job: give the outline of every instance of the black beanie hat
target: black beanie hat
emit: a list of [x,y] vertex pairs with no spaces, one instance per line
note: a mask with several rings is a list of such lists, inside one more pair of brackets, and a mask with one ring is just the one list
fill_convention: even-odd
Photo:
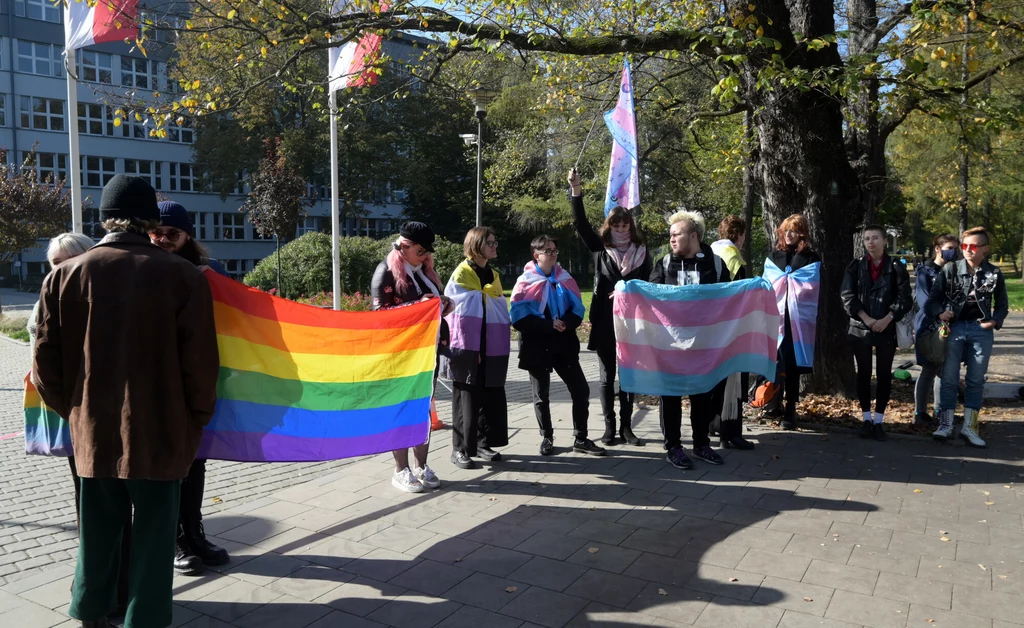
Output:
[[405,222],[398,231],[400,236],[421,246],[429,252],[434,253],[433,245],[435,240],[435,236],[431,228],[426,223],[415,221]]
[[159,209],[160,223],[163,226],[176,228],[194,237],[194,229],[191,218],[187,210],[180,204],[174,201],[161,201],[158,205]]
[[132,219],[157,222],[160,217],[155,190],[146,179],[136,176],[117,174],[103,188],[99,210],[101,220],[114,219]]

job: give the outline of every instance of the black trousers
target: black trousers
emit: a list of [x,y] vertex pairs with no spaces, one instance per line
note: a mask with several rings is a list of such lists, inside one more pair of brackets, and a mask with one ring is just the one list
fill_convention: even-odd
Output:
[[785,375],[783,392],[785,397],[787,413],[792,414],[795,410],[796,405],[799,401],[800,389],[800,377],[796,360],[794,345],[787,314],[787,324],[785,334],[779,352],[779,359],[782,364]]
[[476,456],[478,447],[494,448],[508,445],[508,428],[506,395],[504,387],[487,387],[477,384],[473,385],[453,382],[452,403],[453,414],[452,421],[452,445],[454,451],[463,451],[470,456]]
[[195,535],[200,528],[202,520],[201,509],[204,495],[206,468],[206,459],[196,459],[191,465],[187,476],[182,482],[180,491],[179,510],[179,535]]
[[[117,608],[126,610],[129,600],[129,574],[131,557],[132,531],[132,516],[130,510],[124,519],[120,548],[116,600]],[[70,456],[68,460],[74,484],[76,511],[76,518],[81,531],[81,492],[80,479],[78,475],[74,456]]]
[[[892,384],[892,368],[897,347],[895,341],[889,342],[882,342],[873,348],[876,366],[876,376],[875,411],[883,415],[891,396]],[[866,342],[853,344],[857,370],[857,392],[862,412],[867,412],[871,410],[872,345]]]
[[623,423],[631,422],[634,406],[634,394],[620,390],[616,393],[615,384],[617,361],[614,343],[610,346],[600,345],[597,351],[599,362],[600,387],[599,391],[603,417],[606,423],[614,425],[616,421],[616,416],[614,408],[614,402],[617,395],[620,406],[620,416]]
[[[709,428],[715,414],[714,399],[714,390],[710,392],[689,396],[691,408],[690,415],[693,447],[697,448],[710,445]],[[665,441],[666,449],[670,450],[677,447],[681,447],[681,424],[682,418],[681,397],[670,397],[662,396],[659,411],[659,418]]]
[[[566,385],[572,400],[573,435],[577,441],[585,440],[588,435],[589,401],[590,388],[579,362],[576,360],[569,363],[560,364],[553,367],[554,371]],[[551,376],[551,371],[544,369],[531,369],[529,373],[532,386],[534,409],[541,435],[545,438],[553,438],[553,433],[549,400]]]

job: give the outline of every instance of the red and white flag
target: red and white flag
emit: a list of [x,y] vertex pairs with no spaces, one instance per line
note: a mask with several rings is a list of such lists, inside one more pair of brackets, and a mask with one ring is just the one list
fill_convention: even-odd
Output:
[[65,11],[65,47],[68,51],[100,43],[122,41],[127,38],[134,39],[138,36],[137,14],[138,10],[138,0],[67,0]]
[[[343,46],[329,49],[329,72],[330,88],[334,90],[373,85],[377,84],[378,74],[371,69],[379,58],[383,36],[375,33],[365,33],[356,41],[351,41]],[[339,0],[334,4],[334,14],[340,14],[345,10],[347,2]],[[380,11],[387,11],[390,6],[386,3],[380,3]]]

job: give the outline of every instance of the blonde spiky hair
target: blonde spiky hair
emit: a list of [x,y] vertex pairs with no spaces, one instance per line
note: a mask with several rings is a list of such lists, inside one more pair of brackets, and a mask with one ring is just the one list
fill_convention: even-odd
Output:
[[688,231],[696,231],[699,239],[703,240],[706,230],[706,226],[705,219],[700,214],[693,212],[684,210],[680,210],[671,215],[667,221],[670,227],[678,223],[683,222],[688,223]]

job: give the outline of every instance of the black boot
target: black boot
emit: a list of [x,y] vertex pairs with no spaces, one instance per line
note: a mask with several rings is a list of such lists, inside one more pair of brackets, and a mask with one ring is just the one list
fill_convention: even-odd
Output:
[[614,420],[605,419],[605,430],[603,434],[600,438],[600,440],[604,445],[609,446],[615,444],[616,436],[616,424]]
[[721,447],[728,449],[747,450],[754,450],[755,444],[743,438],[742,433],[742,419],[721,422],[720,439]]
[[794,430],[797,428],[797,424],[795,402],[791,402],[787,400],[785,414],[781,424],[783,430]]
[[198,557],[206,566],[218,566],[226,564],[229,560],[228,553],[207,540],[203,529],[201,511],[205,486],[206,460],[199,459],[194,461],[185,480],[183,481],[180,494],[179,519],[184,538],[191,555]]
[[205,568],[202,559],[192,553],[190,546],[179,526],[179,532],[176,544],[176,550],[173,565],[174,571],[179,574],[189,576],[193,576],[201,574]]
[[634,434],[631,428],[631,417],[623,417],[621,420],[621,425],[619,433],[620,436],[626,444],[634,446],[643,446],[643,442]]
[[206,566],[220,566],[229,563],[229,553],[224,549],[219,547],[212,543],[206,538],[202,523],[200,522],[192,526],[188,534],[188,541],[191,549],[195,556],[199,557]]

